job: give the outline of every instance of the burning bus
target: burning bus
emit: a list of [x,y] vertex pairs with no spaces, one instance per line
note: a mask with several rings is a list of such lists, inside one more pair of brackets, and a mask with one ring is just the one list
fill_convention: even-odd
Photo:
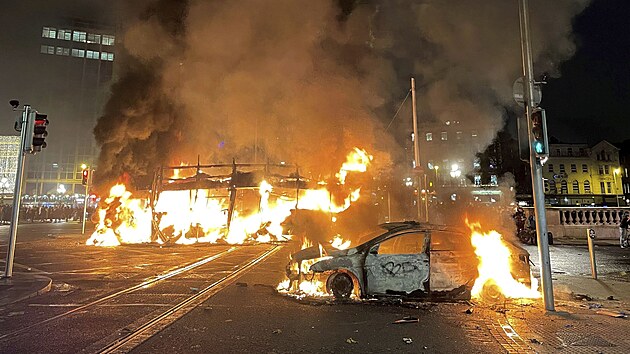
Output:
[[122,183],[111,188],[109,196],[101,201],[95,231],[86,243],[90,245],[109,246],[131,243],[167,243],[188,244],[201,242],[239,244],[249,241],[262,242],[278,241],[290,238],[284,231],[282,224],[295,210],[321,211],[333,216],[345,210],[360,197],[360,189],[345,182],[349,174],[365,172],[372,158],[365,150],[354,148],[335,176],[326,181],[317,181],[301,176],[297,166],[284,163],[274,164],[269,163],[261,164],[242,163],[185,165],[161,167],[157,169],[149,189],[133,196]]

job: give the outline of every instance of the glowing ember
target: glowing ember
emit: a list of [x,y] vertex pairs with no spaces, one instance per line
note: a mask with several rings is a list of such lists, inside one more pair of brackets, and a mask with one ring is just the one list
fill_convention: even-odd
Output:
[[[283,234],[282,224],[299,202],[299,209],[319,210],[334,214],[344,211],[360,197],[360,189],[348,190],[345,198],[338,200],[325,188],[325,182],[316,189],[300,190],[298,196],[289,197],[281,193],[272,197],[273,186],[266,181],[262,181],[258,189],[259,195],[259,206],[255,208],[234,211],[228,228],[228,214],[229,201],[224,192],[220,192],[207,189],[183,190],[168,190],[160,193],[152,213],[147,198],[134,198],[124,185],[118,184],[111,189],[109,197],[102,202],[97,212],[98,218],[96,230],[85,243],[89,245],[106,246],[115,246],[128,243],[169,242],[188,244],[203,242],[213,243],[222,241],[231,244],[240,244],[247,241],[266,242],[287,239],[291,236]],[[348,172],[365,172],[372,157],[363,150],[355,148],[349,155],[340,172],[340,184],[344,183]],[[183,169],[173,169],[173,174],[169,182],[182,177]]]
[[493,230],[486,233],[481,231],[481,227],[479,223],[470,223],[466,222],[471,230],[471,242],[474,248],[479,261],[478,269],[479,275],[475,282],[471,292],[472,297],[477,298],[481,298],[485,286],[492,286],[499,290],[504,297],[509,298],[538,298],[541,296],[537,289],[537,283],[535,278],[531,277],[532,283],[532,289],[514,279],[511,273],[510,251],[502,237],[498,232]]

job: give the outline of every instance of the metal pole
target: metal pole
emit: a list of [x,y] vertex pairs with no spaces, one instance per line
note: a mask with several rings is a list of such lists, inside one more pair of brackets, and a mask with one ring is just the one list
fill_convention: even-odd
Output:
[[17,170],[16,175],[16,179],[13,198],[13,206],[10,233],[5,267],[4,278],[12,278],[14,256],[16,243],[17,229],[19,218],[19,212],[21,201],[20,199],[21,195],[24,164],[25,154],[24,149],[27,142],[27,134],[30,111],[30,105],[24,105],[23,115],[22,115],[21,138]]
[[595,233],[594,229],[587,229],[587,239],[590,258],[591,269],[592,277],[593,279],[597,279],[597,273],[595,256],[594,249],[594,244]]
[[[420,169],[419,147],[419,140],[417,119],[416,104],[415,79],[411,78],[412,107],[412,115],[414,135],[414,153],[415,171],[417,171]],[[422,209],[420,204],[421,196],[420,197],[421,182],[420,175],[416,172],[416,178],[417,193],[416,197],[417,215],[417,220],[420,221],[421,219],[421,211]]]
[[425,174],[423,175],[424,179],[424,183],[425,197],[425,222],[429,222],[428,206],[429,198],[429,194],[427,182],[427,175]]
[[387,193],[388,198],[387,203],[388,201],[388,222],[391,222],[391,197],[389,189]]
[[555,311],[554,303],[550,261],[545,210],[543,185],[542,178],[542,166],[534,152],[532,145],[531,127],[532,127],[531,117],[534,107],[533,99],[534,95],[533,62],[531,48],[531,40],[529,30],[528,0],[519,0],[519,12],[521,36],[522,57],[525,88],[526,108],[530,146],[530,164],[532,172],[532,181],[535,217],[537,222],[537,237],[543,295],[545,307],[547,311]]
[[89,173],[87,181],[85,188],[84,207],[83,211],[82,224],[82,235],[85,234],[86,218],[87,209],[88,197],[89,186],[92,172],[90,168],[88,166],[88,171]]

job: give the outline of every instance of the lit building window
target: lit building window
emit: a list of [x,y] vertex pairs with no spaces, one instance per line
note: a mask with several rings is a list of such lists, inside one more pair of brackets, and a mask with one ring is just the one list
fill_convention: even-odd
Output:
[[55,47],[53,46],[45,45],[41,45],[40,49],[40,53],[45,54],[55,54]]
[[572,183],[572,193],[575,194],[579,194],[579,182],[576,180],[575,179]]
[[101,40],[101,35],[97,34],[88,34],[87,37],[87,43],[91,43],[100,44]]
[[101,54],[97,51],[87,50],[86,53],[86,58],[91,59],[99,59],[99,54]]
[[461,131],[457,131],[456,134],[456,138],[457,140],[461,140],[462,138],[463,132]]
[[554,172],[554,165],[552,164],[548,164],[548,172]]
[[490,184],[495,186],[498,185],[498,180],[497,175],[491,175],[490,178]]
[[606,182],[607,192],[608,194],[612,194],[612,183],[610,182]]
[[102,44],[105,45],[114,45],[115,41],[115,36],[109,35],[103,35],[102,38]]
[[588,172],[588,168],[587,164],[582,164],[582,172],[583,172],[587,173]]
[[609,165],[604,165],[604,174],[610,174],[610,170]]
[[481,176],[479,175],[475,175],[474,178],[474,184],[478,186],[481,185]]
[[83,58],[85,55],[85,50],[79,49],[72,49],[72,56],[74,57],[78,57]]
[[587,193],[591,193],[590,181],[586,180],[584,182],[584,192]]
[[600,186],[601,194],[605,194],[605,184],[604,182],[600,182]]
[[571,172],[575,173],[576,171],[577,173],[577,168],[576,164],[571,164]]
[[432,133],[426,133],[426,141],[432,141]]
[[56,38],[56,28],[48,27],[43,27],[42,36],[42,37],[47,38]]
[[114,55],[113,53],[102,52],[101,55],[101,60],[106,61],[113,61]]
[[71,30],[63,29],[59,29],[58,33],[57,34],[57,39],[70,41],[71,40],[72,32]]
[[441,132],[441,136],[440,136],[442,141],[446,141],[447,139],[447,132]]
[[86,42],[86,39],[87,33],[82,31],[74,31],[73,34],[73,38],[72,36],[73,41],[78,42]]
[[559,172],[561,173],[565,173],[565,166],[564,164],[560,164],[559,167]]
[[471,134],[471,136],[472,138],[476,138],[478,136],[477,131],[473,130]]

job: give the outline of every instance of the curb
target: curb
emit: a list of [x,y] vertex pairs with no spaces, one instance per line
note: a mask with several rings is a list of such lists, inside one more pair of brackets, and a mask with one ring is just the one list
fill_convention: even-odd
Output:
[[50,291],[52,287],[52,279],[44,276],[34,276],[37,278],[46,281],[45,285],[41,288],[33,291],[17,298],[4,302],[0,303],[0,306],[4,306],[16,303],[31,298],[44,294]]

